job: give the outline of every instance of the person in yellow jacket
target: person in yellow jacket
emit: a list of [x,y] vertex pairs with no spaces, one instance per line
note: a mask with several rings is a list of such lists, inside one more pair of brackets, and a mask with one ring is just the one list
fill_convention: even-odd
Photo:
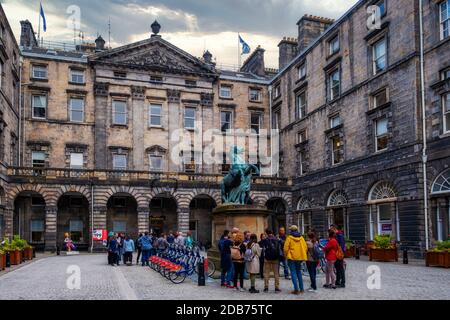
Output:
[[294,225],[290,227],[290,234],[287,238],[284,245],[284,252],[291,274],[292,281],[294,286],[294,291],[291,293],[297,295],[304,293],[304,288],[301,269],[302,263],[307,260],[307,245],[304,239],[298,231],[298,227]]

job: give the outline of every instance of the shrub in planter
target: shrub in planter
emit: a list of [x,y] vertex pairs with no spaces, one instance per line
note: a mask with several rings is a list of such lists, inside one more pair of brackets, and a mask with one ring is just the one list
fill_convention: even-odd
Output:
[[6,239],[4,244],[3,246],[3,250],[8,253],[10,254],[10,264],[12,265],[16,265],[20,264],[21,260],[21,252],[14,241],[10,242],[10,241]]
[[20,257],[19,259],[20,263],[24,262],[26,258],[26,256],[25,249],[29,246],[26,240],[20,238],[20,236],[16,235],[15,235],[12,242],[20,252]]
[[441,241],[436,243],[436,247],[426,252],[426,266],[435,266],[449,268],[450,266],[450,240],[445,240],[447,241]]
[[374,240],[373,246],[369,251],[369,257],[370,261],[374,260],[384,262],[394,261],[398,261],[398,253],[396,245],[392,241],[392,237],[389,235],[377,235]]
[[348,258],[355,257],[356,253],[356,247],[352,241],[348,238],[346,238],[345,241],[346,249],[345,254],[345,258]]
[[5,252],[0,249],[0,271],[4,270],[6,266],[6,257]]

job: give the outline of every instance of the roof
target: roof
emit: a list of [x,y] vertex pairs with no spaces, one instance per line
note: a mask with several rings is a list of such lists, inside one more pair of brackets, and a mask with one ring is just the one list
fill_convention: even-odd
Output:
[[21,53],[24,57],[45,59],[65,61],[70,62],[74,62],[87,63],[87,59],[88,55],[84,52],[83,52],[56,50],[38,47],[28,48],[21,47]]
[[219,77],[220,79],[237,81],[269,85],[272,78],[272,76],[267,76],[263,77],[256,75],[252,73],[244,72],[240,72],[225,70],[219,70],[220,75]]

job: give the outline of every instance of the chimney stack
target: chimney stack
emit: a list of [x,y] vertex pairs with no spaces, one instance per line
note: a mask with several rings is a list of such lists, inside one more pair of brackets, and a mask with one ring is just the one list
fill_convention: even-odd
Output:
[[298,41],[296,38],[284,37],[282,41],[278,44],[279,50],[279,67],[280,71],[282,69],[292,61],[298,54]]
[[266,75],[265,68],[264,56],[265,50],[259,46],[255,49],[255,50],[248,58],[240,69],[241,72],[248,72],[262,77]]
[[95,41],[95,48],[96,46],[95,50],[98,51],[104,51],[105,49],[105,41],[102,37],[101,34]]
[[37,47],[38,47],[38,42],[31,23],[28,19],[24,21],[20,21],[21,27],[20,46],[28,48]]
[[302,52],[304,50],[316,39],[331,26],[335,21],[332,19],[310,15],[305,15],[297,22],[298,28],[298,52]]

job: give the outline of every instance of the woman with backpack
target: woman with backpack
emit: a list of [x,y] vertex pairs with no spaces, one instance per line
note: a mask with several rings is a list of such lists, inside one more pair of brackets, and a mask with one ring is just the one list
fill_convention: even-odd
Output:
[[306,243],[307,245],[307,259],[306,263],[311,283],[311,288],[307,292],[316,292],[317,288],[316,281],[317,266],[320,258],[320,251],[316,236],[314,232],[308,232],[308,239]]
[[334,265],[337,259],[337,253],[339,244],[336,239],[335,230],[331,229],[328,231],[329,235],[329,240],[324,249],[326,261],[326,284],[322,287],[329,289],[337,289],[335,284],[336,280],[336,275],[334,269]]
[[[234,242],[231,248],[231,256],[234,268],[234,287],[241,292],[245,292],[244,283],[244,274],[245,264],[244,255],[247,247],[243,244],[244,238],[243,233],[234,233]],[[239,277],[240,287],[237,283]]]
[[247,245],[244,258],[245,258],[247,271],[250,275],[251,287],[249,291],[251,293],[259,293],[259,290],[256,290],[255,285],[256,287],[256,278],[260,271],[260,263],[259,259],[262,250],[258,243],[258,239],[256,234],[251,234],[250,239]]

